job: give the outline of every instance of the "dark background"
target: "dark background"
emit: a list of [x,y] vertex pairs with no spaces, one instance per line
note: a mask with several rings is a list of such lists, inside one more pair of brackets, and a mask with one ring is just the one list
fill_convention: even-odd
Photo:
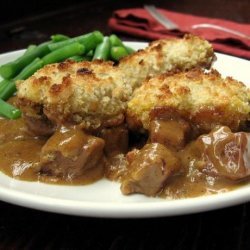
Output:
[[[176,217],[165,217],[154,219],[126,219],[122,220],[114,219],[101,219],[78,217],[48,213],[12,205],[0,201],[0,249],[70,249],[127,250],[142,249],[155,250],[172,249],[176,250],[197,249],[211,250],[224,249],[229,250],[250,249],[250,204],[245,204],[215,211]],[[38,43],[48,39],[51,34],[62,33],[73,36],[98,29],[107,34],[111,32],[106,24],[114,9],[136,7],[142,7],[145,1],[113,1],[109,0],[99,1],[48,1],[4,1],[0,3],[1,10],[0,21],[0,53],[25,47],[32,43]],[[152,3],[158,6],[181,12],[210,17],[222,18],[240,22],[250,23],[250,0],[211,0],[207,1],[191,0],[167,0],[165,1],[149,1],[145,3]],[[138,40],[136,37],[120,34],[124,40]]]
[[[174,0],[150,1],[128,0],[124,1],[112,0],[100,0],[84,1],[74,0],[68,1],[62,0],[50,1],[46,0],[40,1],[14,1],[2,0],[0,4],[1,9],[0,22],[0,52],[23,48],[32,43],[38,43],[48,39],[51,34],[58,33],[64,33],[68,35],[77,35],[97,29],[98,29],[109,35],[110,31],[107,25],[108,18],[110,17],[115,9],[123,8],[142,7],[145,3],[150,4],[176,11],[198,15],[219,18],[225,18],[233,21],[244,22],[250,22],[250,9],[249,0],[211,0],[207,1],[199,0]],[[124,39],[131,40],[136,39],[132,37],[124,36]]]

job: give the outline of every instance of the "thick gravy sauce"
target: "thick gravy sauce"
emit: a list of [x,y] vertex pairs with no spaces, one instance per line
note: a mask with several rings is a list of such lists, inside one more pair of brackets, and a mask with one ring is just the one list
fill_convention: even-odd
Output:
[[[106,162],[105,168],[98,166],[86,170],[82,176],[66,180],[59,177],[42,174],[39,169],[41,150],[49,138],[33,136],[27,128],[22,118],[14,121],[0,118],[0,171],[13,178],[28,181],[39,181],[49,183],[69,185],[82,185],[92,183],[100,179],[104,176],[113,181],[124,181],[128,176],[131,170],[127,162],[131,156],[136,157],[130,153],[126,156],[123,151],[127,147],[121,146],[121,141],[124,141],[124,145],[127,143],[125,139],[128,135],[124,132],[124,128],[117,129],[116,136],[112,140],[112,132],[105,132],[111,141],[107,145],[112,142],[118,144],[104,149],[106,151],[113,147],[122,149],[115,154],[110,153],[106,155],[106,159],[102,159]],[[201,156],[197,149],[197,145],[191,143],[188,147],[178,151],[177,155],[174,154],[171,159],[173,160],[175,156],[181,159],[183,170],[178,172],[169,178],[165,184],[165,188],[157,195],[161,197],[177,199],[182,198],[193,197],[210,194],[215,194],[231,190],[245,184],[245,181],[238,182],[234,180],[207,175],[196,168],[197,159],[201,160]],[[141,168],[148,162],[143,153],[137,161]],[[180,128],[176,125],[177,132],[173,131],[175,126],[171,123],[170,125],[173,135],[177,134],[180,141]],[[161,162],[163,158],[159,158],[156,162]],[[148,145],[149,152],[154,152]],[[172,153],[171,148],[168,154]],[[157,153],[153,157],[158,157]],[[205,171],[208,168],[204,167]]]
[[33,181],[37,181],[39,178],[37,174],[37,169],[39,162],[40,156],[40,152],[44,142],[43,140],[27,139],[25,140],[15,140],[4,143],[0,145],[0,165],[1,171],[9,176],[20,179],[25,180]]
[[48,138],[41,137],[37,137],[31,134],[27,128],[23,119],[21,118],[17,120],[9,120],[1,118],[0,121],[0,171],[9,176],[18,179],[28,181],[39,181],[49,183],[53,183],[67,185],[78,185],[89,184],[95,182],[103,177],[103,168],[98,167],[87,170],[83,176],[72,179],[65,180],[58,177],[40,174],[39,169],[40,156],[41,150]]
[[166,186],[161,193],[160,196],[165,198],[166,197],[174,199],[178,199],[192,197],[197,197],[199,196],[215,194],[227,192],[236,188],[244,183],[238,183],[223,179],[219,179],[215,177],[207,176],[196,170],[192,169],[186,174],[172,177],[168,182]]

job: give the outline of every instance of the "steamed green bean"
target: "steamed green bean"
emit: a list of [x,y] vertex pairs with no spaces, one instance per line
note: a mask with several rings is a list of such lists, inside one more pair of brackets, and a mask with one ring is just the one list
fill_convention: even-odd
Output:
[[98,31],[95,31],[90,33],[76,37],[63,41],[55,43],[50,44],[49,47],[50,50],[53,51],[71,44],[77,42],[83,44],[85,47],[85,51],[86,53],[91,50],[95,48],[103,39],[103,37],[102,33]]
[[43,61],[45,65],[52,63],[59,62],[64,60],[72,56],[85,54],[84,53],[85,51],[85,47],[84,45],[77,42],[75,42],[53,51],[42,58]]
[[97,59],[108,60],[110,56],[110,50],[111,46],[110,42],[109,37],[104,37],[103,42],[97,45],[97,46],[94,53],[93,60]]
[[44,56],[45,55],[49,53],[50,51],[48,45],[52,42],[46,42],[42,44],[33,49],[29,53],[25,54],[18,58],[14,61],[0,66],[0,74],[3,78],[8,79],[14,78],[25,66],[32,62],[35,58]]
[[54,42],[59,42],[64,41],[69,39],[69,37],[62,34],[55,34],[51,36],[51,40]]
[[128,54],[128,53],[125,47],[121,46],[115,46],[111,48],[111,58],[116,61],[118,61],[125,56],[129,55]]
[[14,83],[18,80],[24,80],[31,76],[34,73],[39,69],[43,67],[44,64],[42,60],[38,58],[36,58],[32,63],[28,65],[12,80],[4,80],[4,85],[1,85],[0,88],[0,97],[2,100],[6,100],[12,96],[16,91],[16,83]]
[[21,115],[21,111],[15,107],[8,103],[0,99],[0,115],[10,119],[16,119],[20,117]]

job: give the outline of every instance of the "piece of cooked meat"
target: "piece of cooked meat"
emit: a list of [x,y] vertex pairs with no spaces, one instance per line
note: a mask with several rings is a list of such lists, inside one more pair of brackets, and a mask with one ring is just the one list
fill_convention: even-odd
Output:
[[181,167],[181,163],[178,157],[170,150],[161,144],[157,143],[149,143],[144,146],[141,150],[137,150],[135,154],[128,167],[127,175],[122,180],[121,190],[123,194],[140,193],[150,196],[154,196],[161,191],[169,177],[176,173]]
[[212,47],[207,41],[195,36],[188,35],[181,39],[162,40],[151,43],[148,48],[137,52],[123,59],[118,66],[113,66],[113,63],[109,62],[96,61],[90,62],[78,62],[68,61],[61,63],[48,65],[38,71],[32,76],[24,81],[20,81],[17,85],[18,92],[17,93],[19,99],[18,103],[25,117],[34,117],[40,121],[42,120],[43,112],[53,123],[60,124],[81,124],[83,128],[92,129],[101,127],[117,126],[123,122],[126,106],[134,88],[141,84],[142,80],[148,77],[161,73],[175,69],[187,69],[197,66],[209,68],[215,56]]
[[166,72],[172,71],[177,69],[181,70],[185,70],[193,68],[193,67],[210,68],[211,65],[215,58],[214,52],[211,44],[207,41],[197,36],[189,34],[185,35],[183,39],[173,38],[175,39],[166,39],[158,40],[151,42],[147,48],[122,59],[119,64],[119,68],[126,74],[126,78],[130,81],[129,82],[134,88],[140,86],[143,80],[144,80],[148,77],[152,77],[160,74]]
[[149,135],[149,139],[151,143],[160,143],[169,147],[179,150],[183,148],[186,144],[188,140],[187,139],[190,132],[190,125],[185,121],[180,119],[176,120],[155,119],[150,122]]
[[98,167],[103,168],[105,163],[104,159],[103,150],[105,142],[100,138],[99,138],[85,134],[82,130],[76,127],[71,128],[61,127],[50,137],[43,147],[41,151],[40,160],[40,172],[49,175],[60,177],[66,180],[71,180],[84,174],[87,169]]
[[[198,169],[202,172],[210,176],[224,178],[232,180],[240,180],[250,176],[250,150],[249,146],[250,138],[250,133],[240,132],[234,133],[227,127],[222,126],[214,129],[208,134],[202,135],[190,144],[184,149],[187,153],[190,152],[188,155],[189,159],[189,164]],[[195,156],[192,156],[193,152],[195,152]]]
[[119,126],[110,128],[106,128],[102,129],[100,133],[97,135],[105,141],[105,145],[104,150],[105,156],[109,157],[108,158],[118,154],[125,153],[127,153],[128,149],[128,140],[129,142],[128,135],[128,130],[126,126],[123,125]]
[[229,127],[234,131],[238,130],[240,123],[243,123],[249,119],[250,107],[250,90],[244,84],[229,77],[224,79],[217,71],[213,70],[209,73],[205,73],[197,68],[189,71],[169,74],[164,74],[145,81],[141,87],[135,90],[131,99],[128,103],[127,116],[128,126],[133,129],[149,129],[150,121],[158,117],[164,119],[164,115],[168,119],[180,117],[196,127],[201,132],[208,132],[217,125],[224,125]]

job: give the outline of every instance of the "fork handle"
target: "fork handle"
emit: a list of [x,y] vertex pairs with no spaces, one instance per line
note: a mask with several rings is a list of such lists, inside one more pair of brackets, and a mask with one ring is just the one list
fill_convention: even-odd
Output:
[[228,28],[213,24],[201,23],[203,24],[200,24],[192,25],[192,29],[208,28],[213,29],[219,30],[224,32],[238,36],[243,38],[248,39],[250,40],[250,36],[241,32],[234,30]]

